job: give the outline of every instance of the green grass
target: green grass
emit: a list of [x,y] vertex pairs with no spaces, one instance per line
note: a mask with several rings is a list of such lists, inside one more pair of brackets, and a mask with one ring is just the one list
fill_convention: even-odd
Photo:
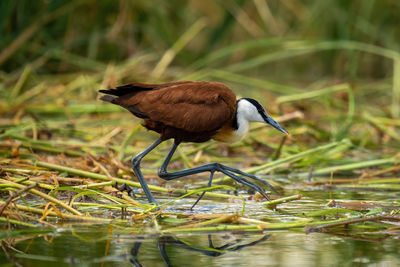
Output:
[[[0,43],[0,158],[1,173],[0,196],[3,203],[13,195],[1,218],[2,226],[32,227],[39,223],[45,227],[58,228],[57,220],[101,222],[106,221],[126,225],[131,221],[137,222],[138,232],[161,232],[257,231],[268,229],[297,229],[308,225],[307,232],[324,228],[340,228],[349,223],[361,226],[371,217],[371,221],[384,221],[365,230],[372,232],[391,228],[386,222],[390,215],[397,221],[399,204],[393,201],[392,191],[398,188],[400,105],[400,78],[399,27],[394,19],[400,8],[397,1],[297,1],[293,4],[258,1],[214,2],[214,9],[180,1],[157,1],[155,5],[147,1],[101,1],[23,1],[18,6],[12,1],[2,1],[0,8],[0,27],[3,33]],[[289,130],[290,136],[286,139],[273,129],[255,124],[246,139],[234,144],[185,144],[171,160],[175,169],[217,161],[267,178],[282,194],[273,200],[276,213],[272,214],[271,205],[258,201],[258,196],[241,191],[238,197],[231,192],[235,189],[245,189],[220,175],[205,195],[206,202],[217,207],[239,203],[235,214],[225,214],[220,219],[199,214],[199,222],[181,211],[168,212],[184,203],[191,203],[205,188],[206,176],[163,184],[155,176],[170,144],[163,144],[143,161],[143,172],[148,179],[153,192],[167,210],[156,211],[153,206],[115,189],[116,183],[140,187],[130,169],[129,159],[147,146],[158,136],[140,127],[140,121],[122,109],[99,101],[97,90],[132,81],[162,82],[183,79],[222,81],[231,87],[238,95],[259,99],[269,112]],[[330,199],[361,202],[360,193],[371,190],[387,192],[386,200],[373,193],[368,196],[378,204],[366,210],[324,207]],[[252,213],[253,209],[265,211],[271,218],[261,217]],[[351,191],[343,197],[335,195],[337,189]],[[307,192],[321,189],[322,199]],[[298,198],[298,191],[305,191],[304,201]],[[271,9],[272,17],[265,17],[265,8]],[[383,209],[373,215],[368,213],[383,205]],[[37,183],[37,188],[16,193]]]

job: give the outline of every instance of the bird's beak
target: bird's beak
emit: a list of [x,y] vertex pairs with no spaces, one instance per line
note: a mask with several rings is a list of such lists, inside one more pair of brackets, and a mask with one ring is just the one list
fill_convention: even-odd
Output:
[[288,131],[277,122],[265,112],[263,115],[265,122],[269,124],[273,127],[282,132],[286,134],[288,134]]

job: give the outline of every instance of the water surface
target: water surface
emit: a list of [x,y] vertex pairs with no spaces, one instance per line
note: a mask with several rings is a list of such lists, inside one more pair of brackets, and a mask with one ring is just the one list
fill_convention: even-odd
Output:
[[[58,228],[48,233],[35,233],[36,229],[19,232],[13,231],[14,236],[3,238],[0,256],[1,266],[171,266],[369,266],[400,266],[400,239],[398,235],[389,235],[378,228],[371,230],[370,223],[356,227],[341,228],[323,233],[306,233],[302,227],[296,229],[276,231],[167,234],[160,234],[150,222],[146,233],[140,232],[137,225],[70,223],[66,224],[58,223]],[[332,198],[349,200],[356,199],[392,200],[398,197],[396,192],[360,192],[337,190],[326,192],[322,190],[297,191],[293,193],[300,193],[304,196],[301,200],[282,204],[275,210],[262,208],[254,202],[249,201],[246,205],[244,216],[255,219],[268,221],[281,220],[292,220],[307,212],[325,208],[328,200]],[[181,199],[164,211],[169,214],[231,214],[240,213],[243,207],[241,202],[218,202],[204,199],[193,212],[189,209],[195,199]],[[159,227],[165,229],[172,226],[161,219]],[[284,195],[292,193],[288,191]]]

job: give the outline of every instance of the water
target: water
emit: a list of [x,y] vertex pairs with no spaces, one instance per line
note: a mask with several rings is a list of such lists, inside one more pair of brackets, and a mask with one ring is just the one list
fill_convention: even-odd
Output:
[[[146,234],[139,234],[137,225],[126,226],[114,224],[78,224],[58,224],[57,230],[47,233],[38,233],[33,230],[11,232],[15,236],[3,238],[0,254],[1,266],[171,266],[400,266],[400,237],[376,230],[349,227],[324,233],[314,233],[306,234],[302,228],[282,231],[236,232],[173,234],[157,234],[153,226],[149,226],[150,232]],[[302,191],[303,198],[299,201],[282,204],[274,211],[249,203],[246,207],[244,216],[261,220],[288,219],[295,218],[306,212],[317,210],[324,206],[329,198],[340,199],[368,199],[381,200],[398,199],[397,193],[379,192],[330,191],[327,197],[327,192],[316,190],[311,191]],[[202,200],[196,211],[188,210],[194,199],[184,199],[175,203],[166,212],[184,214],[214,214],[221,213],[228,214],[241,213],[242,203],[228,203]],[[164,229],[174,226],[160,220],[160,227]],[[284,194],[289,195],[291,191]]]
[[3,267],[7,261],[17,263],[23,266],[134,266],[167,266],[166,261],[172,266],[319,266],[360,266],[364,264],[378,266],[400,266],[399,252],[400,240],[392,238],[381,240],[372,238],[358,239],[328,235],[320,233],[305,234],[300,232],[269,232],[253,234],[243,233],[225,233],[170,235],[161,236],[157,235],[117,234],[110,234],[110,228],[106,225],[96,225],[94,226],[75,226],[63,229],[54,234],[23,237],[17,237],[14,241],[14,251],[8,250],[8,260],[2,252],[0,259]]

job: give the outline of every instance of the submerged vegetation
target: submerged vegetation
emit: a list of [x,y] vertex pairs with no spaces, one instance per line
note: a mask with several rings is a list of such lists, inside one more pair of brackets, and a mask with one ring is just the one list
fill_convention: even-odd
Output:
[[[2,1],[0,28],[2,32],[0,58],[0,222],[2,230],[1,240],[9,240],[28,233],[23,229],[34,228],[33,235],[51,233],[63,224],[76,222],[111,223],[114,232],[145,233],[169,234],[226,231],[243,231],[256,232],[283,229],[303,229],[305,233],[322,232],[372,240],[379,240],[399,236],[400,144],[400,70],[399,27],[394,19],[400,8],[398,1],[267,1],[228,1],[191,1],[184,4],[180,1],[156,1],[163,9],[144,1],[101,1]],[[234,144],[211,142],[200,144],[186,144],[179,148],[171,162],[175,170],[217,161],[267,179],[279,190],[280,196],[273,194],[271,203],[219,174],[210,188],[206,188],[208,175],[199,175],[166,183],[157,177],[157,171],[169,148],[170,142],[163,144],[144,159],[142,170],[155,197],[160,200],[160,209],[148,204],[130,167],[130,158],[154,141],[157,135],[146,131],[132,115],[116,106],[105,104],[98,100],[97,90],[133,81],[156,83],[175,80],[214,80],[227,84],[239,95],[258,99],[291,134],[284,138],[271,128],[254,124],[246,139]],[[205,189],[206,195],[192,212],[189,207]],[[182,12],[174,12],[174,6],[182,6]],[[351,10],[358,10],[358,16],[352,16]],[[25,16],[34,10],[35,16]]]

